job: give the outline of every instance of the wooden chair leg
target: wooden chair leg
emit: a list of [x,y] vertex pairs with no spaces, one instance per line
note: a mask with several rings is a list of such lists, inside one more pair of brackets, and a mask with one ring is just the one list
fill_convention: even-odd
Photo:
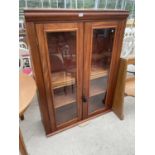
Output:
[[24,114],[22,114],[21,116],[20,114],[20,119],[23,120],[24,120]]
[[19,147],[21,155],[28,155],[26,148],[24,143],[22,134],[20,128],[19,129]]

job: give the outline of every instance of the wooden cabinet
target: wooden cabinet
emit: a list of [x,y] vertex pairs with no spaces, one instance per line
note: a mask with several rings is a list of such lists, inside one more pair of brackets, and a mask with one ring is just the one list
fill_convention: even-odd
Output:
[[[26,28],[30,46],[34,74],[38,89],[39,102],[42,119],[45,129],[47,135],[51,135],[89,119],[102,114],[111,110],[114,102],[113,99],[119,65],[119,61],[124,30],[128,13],[127,11],[108,11],[86,10],[25,10],[24,15],[25,13]],[[118,105],[114,109],[121,110],[122,106]]]

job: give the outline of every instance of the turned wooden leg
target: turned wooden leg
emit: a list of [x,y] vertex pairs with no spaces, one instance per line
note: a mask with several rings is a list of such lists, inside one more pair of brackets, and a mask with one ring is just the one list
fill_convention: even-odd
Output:
[[21,155],[28,155],[26,148],[24,143],[22,134],[20,128],[19,129],[19,147]]
[[23,120],[24,120],[24,114],[22,114],[21,116],[20,114],[20,119]]

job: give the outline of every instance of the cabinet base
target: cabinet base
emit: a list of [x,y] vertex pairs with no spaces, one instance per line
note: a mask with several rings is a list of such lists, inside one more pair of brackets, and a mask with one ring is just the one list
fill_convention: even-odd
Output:
[[48,137],[52,136],[59,133],[68,129],[76,126],[83,123],[92,119],[100,116],[109,112],[113,112],[112,111],[111,109],[108,109],[102,113],[100,113],[98,114],[85,119],[77,122],[69,126],[65,127],[62,129],[60,129],[51,133],[46,135]]

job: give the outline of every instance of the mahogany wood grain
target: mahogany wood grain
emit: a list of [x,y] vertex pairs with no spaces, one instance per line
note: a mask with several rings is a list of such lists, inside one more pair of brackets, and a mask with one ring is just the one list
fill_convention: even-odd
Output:
[[83,54],[84,52],[83,48],[84,44],[83,45],[84,40],[83,42],[84,38],[84,31],[83,26],[84,28],[84,23],[80,22],[78,22],[77,38],[77,44],[76,49],[77,47],[76,51],[77,59],[77,100],[78,104],[77,102],[78,106],[78,121],[82,120],[82,111],[83,111],[82,107],[83,103],[82,104],[83,100],[82,102],[83,86],[83,62],[84,64],[83,59]]
[[113,103],[114,97],[113,97],[115,89],[117,78],[117,76],[119,68],[120,54],[121,54],[122,44],[124,33],[125,26],[126,20],[122,20],[124,21],[120,21],[118,25],[117,32],[116,30],[116,35],[113,47],[114,51],[115,51],[112,56],[111,65],[112,67],[110,68],[109,79],[111,82],[107,83],[110,85],[108,85],[109,93],[107,93],[106,104],[109,108],[111,108]]
[[[78,109],[77,109],[79,121],[81,119],[82,113],[82,109],[81,107],[82,103],[81,99],[82,93],[82,84],[81,85],[82,79],[82,73],[80,69],[82,68],[81,65],[81,64],[83,49],[80,49],[81,45],[83,47],[82,42],[83,44],[83,40],[82,39],[80,39],[84,37],[80,35],[83,35],[82,28],[83,25],[79,23],[77,23],[71,24],[73,23],[68,24],[64,23],[64,24],[41,24],[37,24],[36,29],[37,27],[37,35],[39,42],[40,53],[41,57],[42,65],[42,69],[44,77],[44,81],[48,81],[45,84],[47,96],[49,98],[49,102],[50,108],[49,106],[51,117],[52,118],[53,118],[52,122],[55,122],[55,112],[54,108],[56,108],[60,106],[53,106],[57,104],[55,103],[54,105],[54,99],[53,90],[51,94],[51,90],[53,89],[52,83],[51,82],[53,77],[51,76],[51,72],[50,72],[52,67],[50,63],[47,45],[47,42],[46,33],[56,31],[64,32],[66,29],[72,31],[73,29],[71,28],[74,28],[74,30],[76,33],[76,49],[77,67],[76,72],[77,90],[76,101]],[[56,130],[56,123],[55,125],[55,129],[52,130]],[[67,101],[66,103],[68,103]]]
[[44,24],[44,31],[49,32],[59,32],[60,30],[60,33],[63,29],[63,32],[70,31],[75,31],[79,28],[77,28],[77,23],[57,23],[53,24]]
[[[88,117],[92,117],[103,114],[108,111],[113,107],[115,112],[119,110],[121,116],[121,109],[122,103],[113,106],[115,99],[114,95],[117,81],[119,66],[119,61],[122,43],[126,20],[128,15],[128,11],[120,10],[78,10],[40,9],[32,9],[30,10],[25,10],[24,12],[26,24],[26,28],[29,42],[34,75],[38,89],[39,103],[42,119],[45,129],[47,135],[51,135],[58,132],[78,124],[78,122],[85,121]],[[64,103],[59,101],[59,104],[55,105],[53,91],[54,89],[64,87],[65,85],[64,81],[63,81],[60,76],[58,81],[54,83],[52,80],[54,80],[54,74],[52,77],[50,72],[52,67],[49,59],[48,52],[47,38],[46,34],[50,32],[76,32],[76,80],[71,78],[66,81],[66,86],[68,86],[76,82],[76,89],[77,94],[76,95],[77,109],[78,117],[74,119],[64,123],[60,125],[56,125],[55,107],[57,108],[62,106],[65,103],[69,103],[67,98]],[[114,39],[113,50],[109,73],[101,69],[95,71],[91,71],[91,66],[93,29],[101,29],[104,28],[116,28]],[[107,76],[107,74],[109,75],[107,89],[105,104],[105,108],[99,110],[92,113],[93,114],[88,115],[88,109],[89,95],[95,95],[90,93],[90,80],[94,80],[103,76]],[[87,102],[82,101],[82,97],[86,97]],[[98,89],[97,93],[100,93],[105,90]],[[69,99],[70,102],[74,101]]]
[[38,91],[39,106],[40,108],[42,120],[45,128],[46,134],[48,134],[52,132],[52,125],[50,120],[49,111],[47,103],[46,93],[45,88],[43,77],[43,75],[41,63],[39,51],[37,37],[35,25],[33,22],[29,22],[27,23],[26,24],[26,29],[29,43],[30,47],[30,51],[31,57],[33,63],[33,67],[35,75],[35,80],[37,85]]
[[[109,74],[108,82],[108,86],[106,100],[105,106],[111,108],[112,102],[113,101],[108,101],[110,97],[111,97],[113,92],[111,87],[116,83],[111,83],[113,82],[112,80],[116,78],[115,72],[117,72],[113,70],[117,70],[118,66],[117,67],[115,63],[111,63],[116,59],[115,55],[118,53],[116,53],[117,45],[117,41],[119,36],[118,29],[117,27],[119,26],[117,21],[108,21],[104,22],[87,22],[85,25],[85,29],[86,33],[85,36],[85,45],[86,43],[85,52],[85,57],[87,57],[87,61],[85,62],[84,71],[84,89],[85,95],[88,99],[90,95],[89,96],[90,83],[89,85],[91,69],[92,53],[92,38],[93,30],[95,29],[99,29],[111,28],[115,28],[116,33],[114,37],[115,38],[114,41],[112,53],[112,57]],[[89,104],[87,101],[87,105],[86,103],[84,108],[87,109],[83,111],[86,111],[85,117],[88,117],[88,108]],[[118,57],[117,59],[119,59]]]
[[117,77],[117,82],[116,86],[115,91],[113,102],[112,109],[119,118],[122,119],[124,118],[124,108],[123,110],[124,106],[124,93],[125,95],[134,96],[135,91],[134,86],[135,86],[134,83],[135,85],[134,77],[128,79],[127,76],[127,65],[130,64],[135,64],[135,58],[133,57],[129,57],[128,59],[124,58],[121,58],[119,64],[119,69]]
[[123,109],[124,107],[124,95],[125,85],[126,73],[127,67],[127,63],[126,59],[121,58],[119,64],[119,69],[118,74],[116,87],[113,101],[112,108],[112,109],[117,116],[122,120],[124,117]]
[[112,86],[112,80],[116,78],[113,71],[111,71],[114,67],[116,71],[117,67],[114,63],[111,63],[116,59],[115,55],[116,55],[117,44],[115,44],[116,41],[118,37],[117,33],[118,29],[118,26],[119,22],[114,20],[113,21],[99,22],[95,22],[92,24],[92,28],[93,30],[95,29],[99,29],[103,28],[101,29],[110,28],[114,28],[116,32],[114,36],[113,46],[112,51],[112,56],[110,66],[110,70],[108,75],[107,90],[105,101],[105,107],[112,108],[109,105],[111,104],[112,105],[111,101],[108,101],[110,97],[109,94],[112,95],[112,91],[110,89]]
[[84,38],[84,58],[88,60],[86,61],[84,61],[84,67],[83,71],[84,69],[83,80],[83,95],[87,98],[87,102],[84,102],[83,105],[83,119],[89,118],[88,117],[88,105],[89,89],[89,81],[90,83],[89,79],[91,70],[90,63],[90,56],[92,49],[91,51],[92,45],[92,38],[91,40],[92,36],[91,23],[85,23],[84,32],[85,33]]
[[[61,9],[26,9],[24,11],[25,18],[27,22],[32,22],[30,21],[37,22],[42,22],[59,21],[73,21],[81,20],[83,21],[94,20],[119,19],[123,19],[127,18],[128,14],[128,11],[122,10],[86,10],[76,10],[66,9],[68,10],[63,9],[59,10]],[[83,14],[78,14],[81,13]]]
[[55,131],[56,130],[55,115],[54,107],[53,102],[53,97],[51,91],[51,76],[50,71],[51,69],[49,63],[48,49],[46,45],[46,34],[44,32],[44,25],[42,24],[37,24],[36,27],[38,43],[39,43],[39,51],[41,63],[42,66],[43,78],[45,82],[44,83],[46,95],[47,100],[47,104],[49,112],[50,121],[52,122],[50,122],[52,125],[52,131]]

